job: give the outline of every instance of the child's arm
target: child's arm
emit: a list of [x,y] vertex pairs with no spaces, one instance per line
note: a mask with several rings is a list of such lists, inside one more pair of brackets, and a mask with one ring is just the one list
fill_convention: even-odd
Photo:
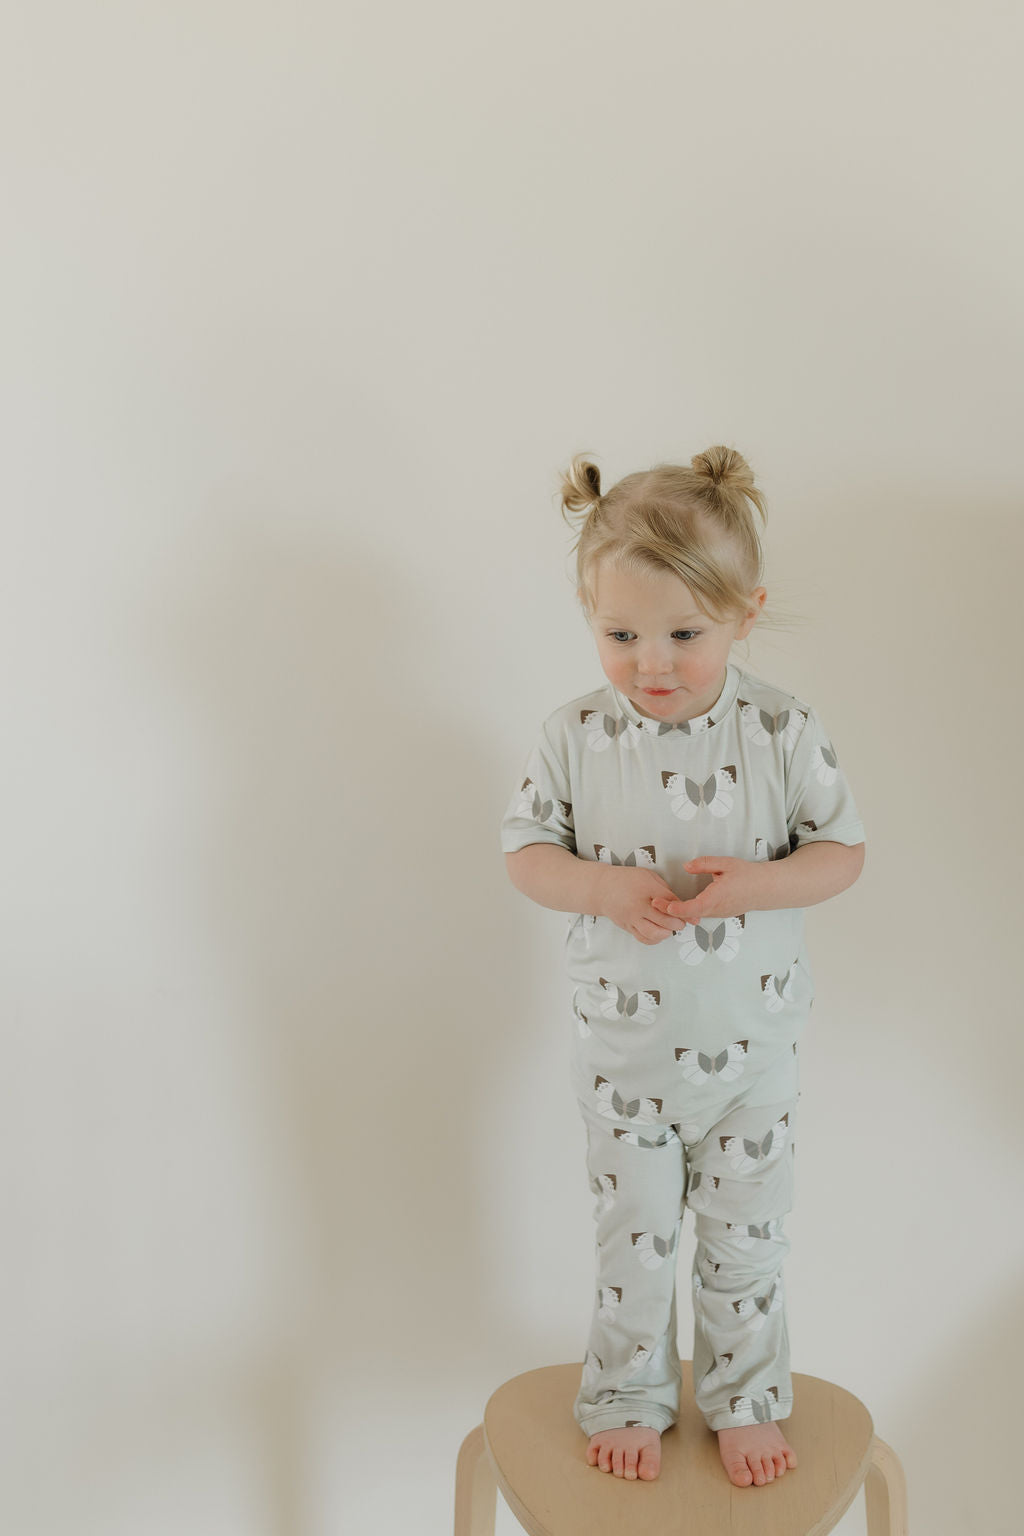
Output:
[[606,917],[642,942],[652,944],[667,938],[680,924],[651,905],[655,897],[670,902],[676,893],[654,869],[612,865],[580,858],[566,848],[549,843],[535,843],[505,855],[509,875],[515,887],[537,903],[551,909]]
[[551,843],[533,843],[505,856],[509,876],[515,888],[539,904],[558,911],[598,914],[598,891],[603,866],[595,862],[582,860],[568,849]]
[[654,899],[653,905],[664,914],[697,924],[702,918],[737,916],[750,911],[805,907],[830,899],[856,882],[864,863],[865,843],[849,845],[823,840],[797,847],[788,857],[771,861],[750,861],[737,858],[705,856],[690,861],[684,866],[690,874],[711,874],[711,883],[689,902]]
[[[799,846],[783,860],[753,861],[761,872],[759,878],[762,889],[753,910],[806,907],[831,898],[851,886],[861,874],[865,855],[865,843],[849,845],[824,840]],[[713,866],[721,862],[712,859],[705,862],[691,861],[700,867],[690,872],[712,872]]]

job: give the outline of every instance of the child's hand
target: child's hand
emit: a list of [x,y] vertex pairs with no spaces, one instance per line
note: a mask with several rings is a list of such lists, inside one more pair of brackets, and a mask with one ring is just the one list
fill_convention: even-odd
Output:
[[727,856],[702,856],[687,862],[684,867],[691,874],[711,874],[711,882],[696,896],[687,901],[681,901],[674,896],[667,900],[657,897],[652,902],[657,910],[672,918],[695,924],[706,918],[721,918],[741,915],[758,908],[764,869],[769,867],[765,861],[751,861]]
[[628,866],[602,866],[600,870],[599,899],[600,915],[608,917],[618,926],[646,945],[657,944],[684,926],[679,919],[666,915],[663,906],[659,910],[653,902],[673,903],[677,901],[676,894],[663,878],[653,870]]

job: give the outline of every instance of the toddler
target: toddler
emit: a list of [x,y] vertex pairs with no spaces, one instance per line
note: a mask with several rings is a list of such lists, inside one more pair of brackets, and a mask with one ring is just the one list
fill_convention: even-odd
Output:
[[695,1216],[693,1381],[695,1397],[734,1485],[766,1484],[797,1463],[780,1427],[793,1402],[781,1267],[790,1245],[782,1226],[792,1205],[799,1046],[815,990],[803,939],[803,908],[835,896],[857,880],[864,858],[863,827],[829,736],[814,708],[730,661],[732,644],[750,634],[765,601],[762,551],[752,509],[765,519],[764,499],[740,453],[714,446],[684,466],[664,465],[626,476],[602,496],[599,469],[578,454],[561,484],[563,513],[582,513],[576,545],[578,592],[608,682],[555,710],[544,723],[502,824],[502,845],[514,886],[541,905],[572,914],[565,942],[572,997],[572,1082],[586,1128],[588,1177],[597,1203],[596,1281],[592,1325],[573,1415],[589,1438],[588,1463],[628,1479],[658,1476],[660,1434],[677,1420],[681,1377],[676,1338],[675,1255],[686,1205]]

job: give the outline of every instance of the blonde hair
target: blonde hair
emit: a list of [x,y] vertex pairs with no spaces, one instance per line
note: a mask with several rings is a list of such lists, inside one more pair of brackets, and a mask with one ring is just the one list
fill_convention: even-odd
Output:
[[602,496],[599,468],[581,453],[574,456],[568,471],[561,475],[559,490],[563,518],[573,526],[569,513],[581,513],[574,548],[577,554],[577,584],[588,620],[596,604],[593,577],[599,562],[607,558],[626,571],[670,571],[680,578],[712,619],[727,620],[748,610],[750,594],[762,582],[764,555],[752,508],[756,508],[763,524],[767,521],[765,499],[746,460],[735,450],[718,444],[691,458],[690,465],[662,464],[625,476]]

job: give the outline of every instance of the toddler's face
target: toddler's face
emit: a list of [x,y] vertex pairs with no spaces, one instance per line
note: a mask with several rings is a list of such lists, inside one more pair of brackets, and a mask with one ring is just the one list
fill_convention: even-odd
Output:
[[646,717],[677,724],[709,711],[722,693],[731,645],[748,634],[767,595],[763,586],[751,593],[749,610],[741,617],[726,621],[715,621],[702,612],[686,584],[672,572],[652,572],[635,575],[619,569],[609,561],[603,561],[594,575],[595,607],[590,619],[605,677]]

